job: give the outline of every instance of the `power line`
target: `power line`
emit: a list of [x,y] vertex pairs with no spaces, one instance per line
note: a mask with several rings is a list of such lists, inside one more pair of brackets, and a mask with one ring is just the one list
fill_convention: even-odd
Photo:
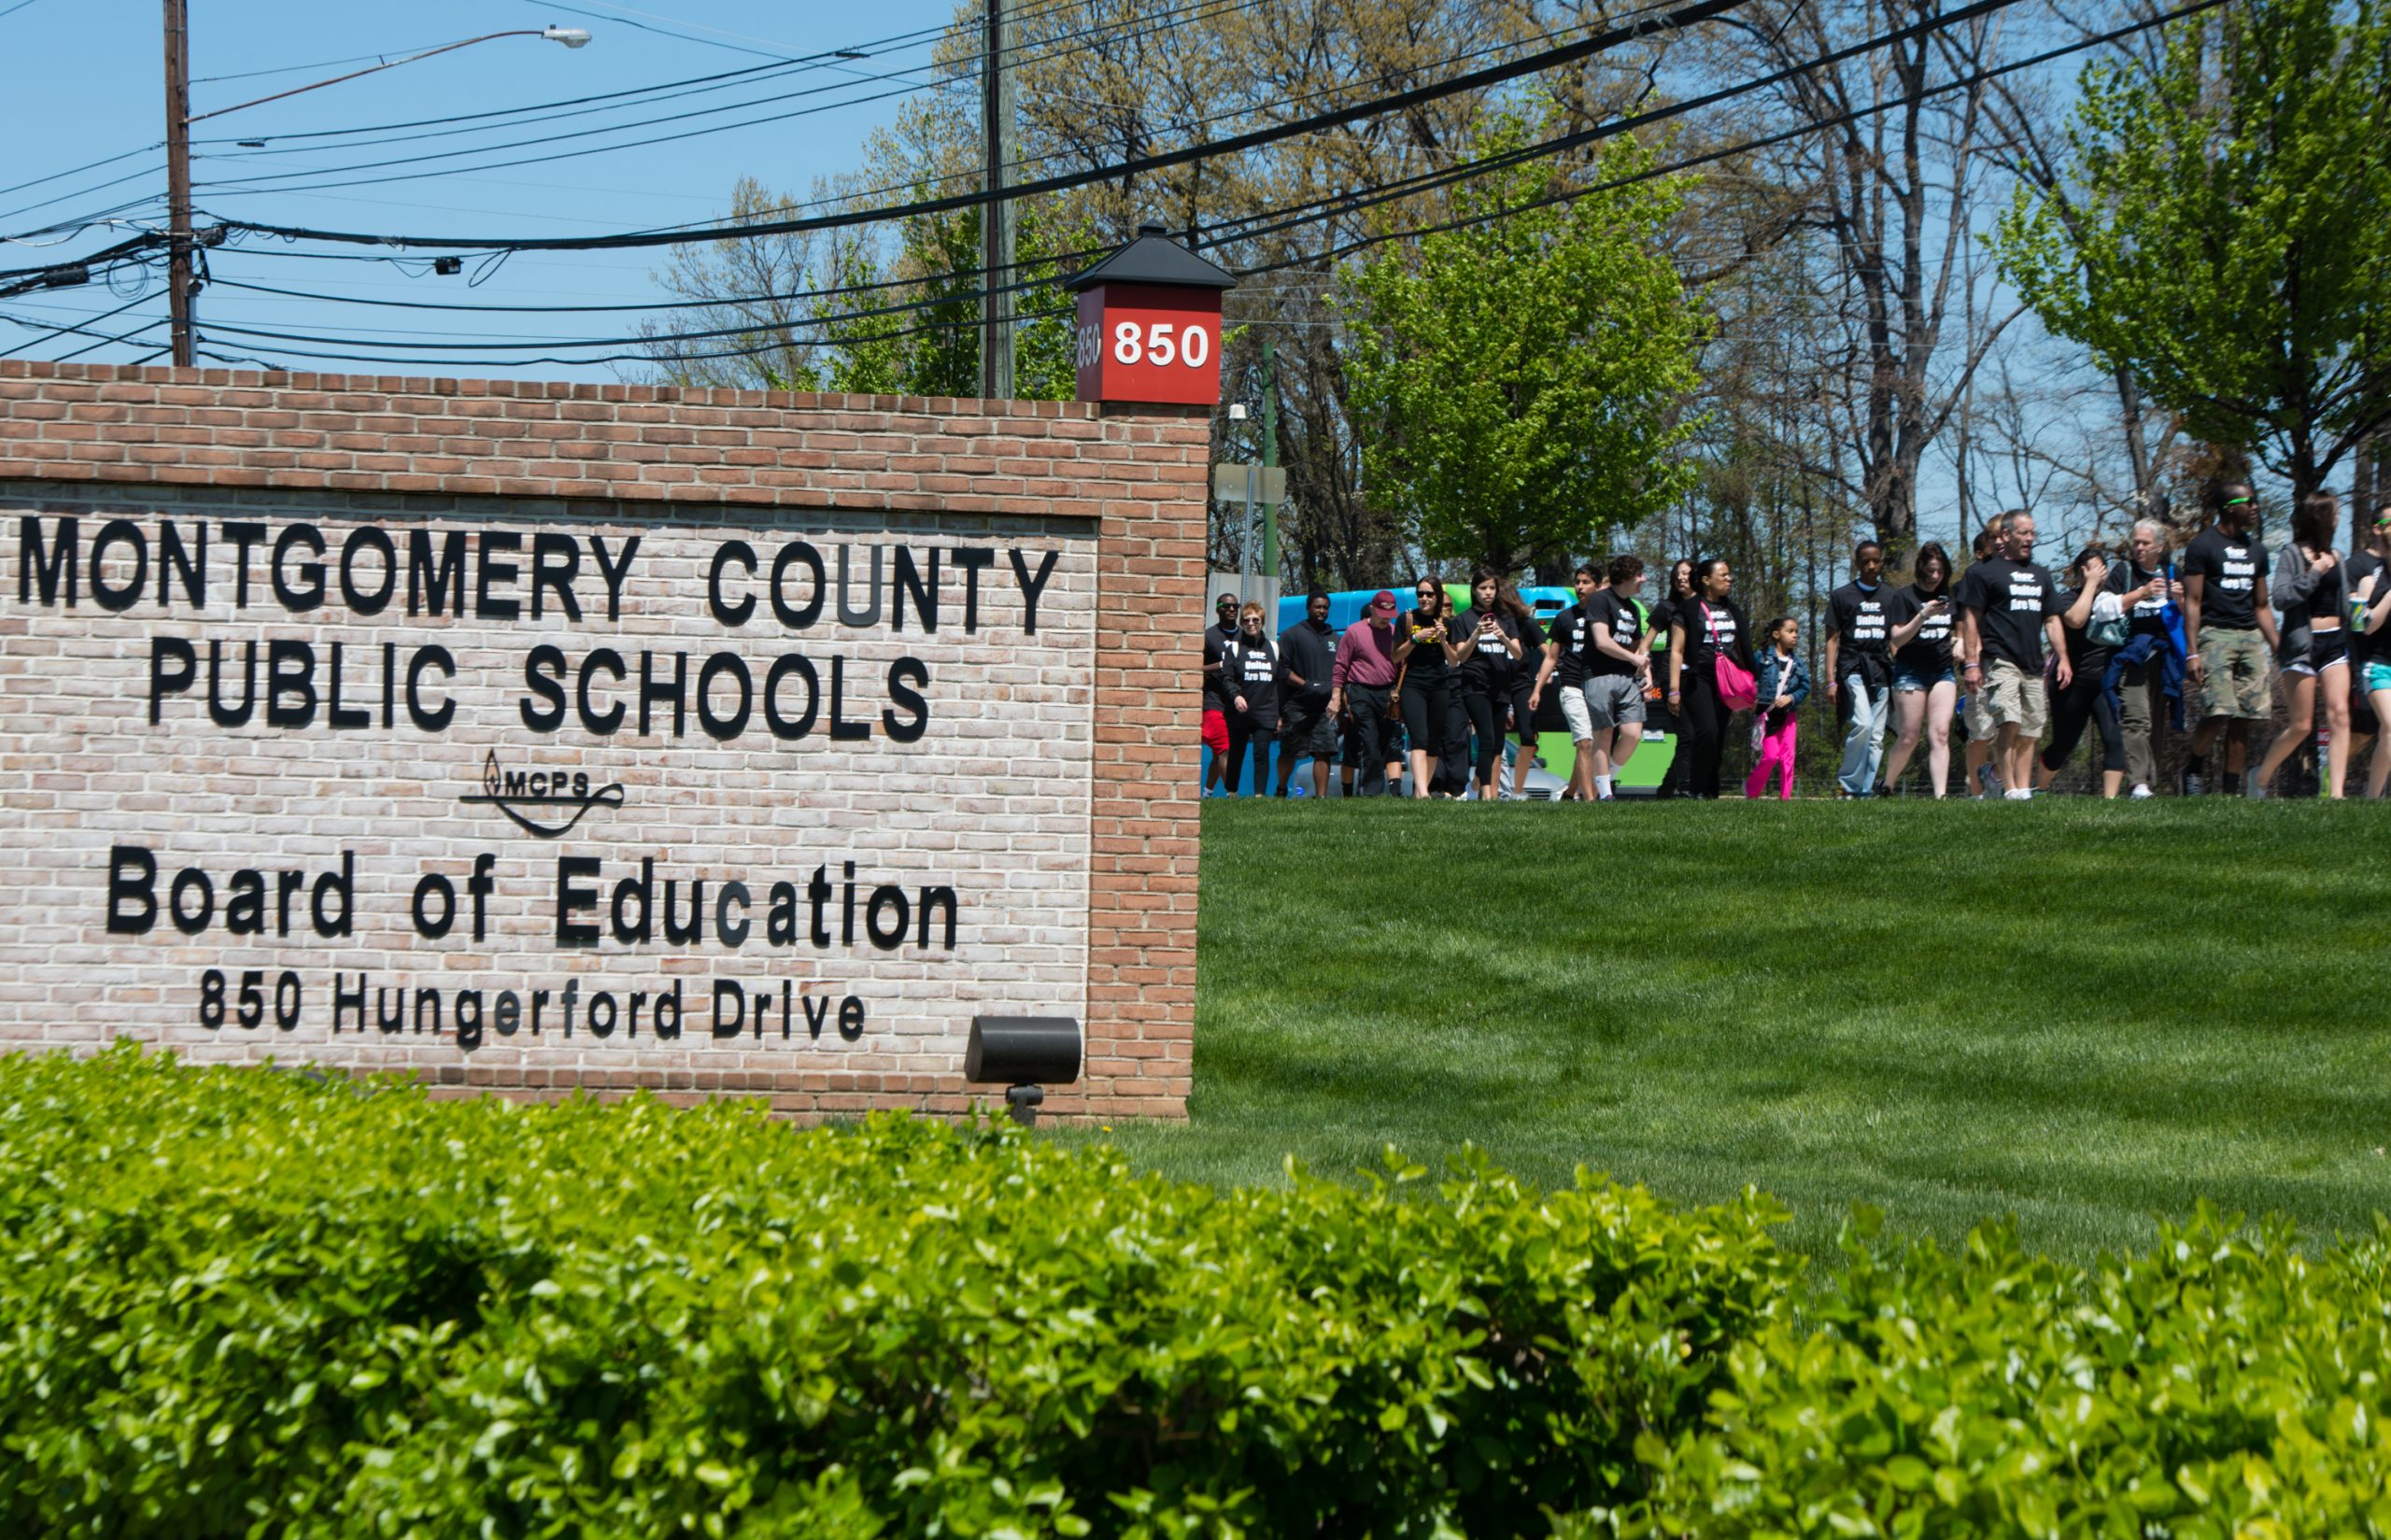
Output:
[[[977,180],[983,173],[975,167],[856,191],[767,206],[748,211],[745,217],[811,208],[963,180]],[[1442,57],[1420,65],[1420,69],[1436,69],[1499,52],[1516,44],[1514,39]],[[1227,120],[1248,110],[1242,105],[1206,116],[1168,121],[1163,126],[1193,132]],[[1076,150],[1058,150],[1009,162],[1009,170],[1046,164],[1075,159]],[[1273,106],[1282,109],[1337,94],[1341,86],[1331,86],[1274,102]],[[1662,8],[1666,0],[1657,0],[1628,13],[1631,17],[1649,14]],[[1113,104],[1090,103],[1086,105],[1134,111],[1140,104],[1125,102]],[[1537,35],[1547,42],[1577,28],[1563,28]],[[1055,55],[1049,54],[1027,62],[1036,63]]]
[[13,357],[22,350],[56,337],[69,334],[98,337],[99,341],[66,357],[78,357],[102,346],[124,341],[163,323],[163,318],[153,318],[130,332],[113,337],[91,329],[99,323],[112,318],[154,296],[145,292],[125,304],[84,319],[82,323],[50,326],[43,319],[30,319],[0,311],[0,318],[21,327],[37,330],[37,334],[20,343],[5,356]]
[[423,52],[442,45],[427,44],[370,54],[192,78],[190,84],[196,85],[262,78],[371,62],[387,61],[396,56]]
[[22,190],[104,166],[140,154],[163,149],[163,141],[140,148],[123,152],[63,171],[6,187],[0,187],[1,197]]
[[[803,73],[793,66],[825,68],[858,54],[872,58],[877,50],[891,50],[935,40],[959,29],[950,24],[915,30],[779,63],[746,66],[640,87],[482,112],[318,131],[297,131],[270,136],[278,139],[309,138],[342,138],[506,117],[549,114],[555,109],[696,88],[725,89],[731,82]],[[194,139],[194,145],[238,143],[240,134]],[[1047,14],[1070,1],[1054,0],[1053,4],[1033,14]]]
[[[1427,225],[1379,233],[1327,248],[1243,269],[1240,276],[1254,276],[1336,259],[1391,240],[1422,236],[1488,222],[1536,208],[1677,174],[1692,167],[1830,129],[2042,64],[2214,8],[2227,0],[2197,0],[2177,9],[2011,64],[1984,70],[1792,129],[1588,186],[1565,189],[1527,202]],[[704,341],[719,335],[753,334],[757,326],[639,338],[644,351],[594,358],[547,357],[504,360],[503,367],[519,367],[533,363],[695,362],[752,356],[800,344],[785,333],[795,328],[828,327],[855,319],[883,318],[942,306],[965,307],[976,295],[958,293],[845,316],[832,316],[778,328],[785,335],[767,345],[691,353],[660,351],[658,346],[683,336]],[[348,353],[292,353],[296,357],[387,362],[488,364],[494,360],[389,358]],[[874,340],[970,326],[968,318],[873,334]],[[2016,2],[2010,0],[1983,0],[1983,4],[1942,20],[1945,25],[1971,18],[1969,14]],[[1060,308],[1023,314],[1023,322],[1061,318],[1070,311]],[[1903,27],[1873,44],[1898,40],[1916,29]],[[321,338],[293,338],[298,341],[325,341]],[[1676,110],[1692,110],[1691,102]],[[1820,67],[1816,60],[1802,67]]]
[[[1956,24],[2004,7],[2016,0],[1979,0],[1963,9],[1866,39],[1821,57],[1691,100],[1496,154],[1420,173],[1361,192],[1337,193],[1229,220],[1236,229],[1224,234],[1219,225],[1206,230],[1197,246],[1218,247],[1291,229],[1435,190],[1705,108],[1778,83],[1795,74],[1837,64],[1924,31]],[[488,310],[508,313],[600,313],[735,307],[741,304],[771,304],[903,287],[920,280],[885,280],[872,284],[718,299],[597,306],[477,306],[437,302],[367,300],[357,302],[385,307],[450,311]],[[262,286],[234,284],[238,288],[330,301],[337,298]],[[987,269],[955,269],[951,276],[984,276]],[[1043,284],[1001,285],[1006,293]],[[590,346],[616,346],[618,338],[589,342]],[[1070,262],[1088,252],[1044,260]],[[984,289],[965,298],[977,300],[995,290]],[[1308,208],[1318,212],[1281,219]]]
[[[1648,23],[1614,28],[1567,45],[1339,108],[1157,154],[1035,180],[1006,190],[1005,196],[1021,200],[1105,180],[1121,179],[1218,156],[1234,154],[1461,93],[1486,89],[1554,67],[1577,63],[1631,41],[1697,24],[1746,4],[1749,0],[1697,0]],[[990,201],[985,192],[971,192],[785,220],[687,232],[635,232],[603,237],[483,238],[406,237],[225,220],[226,227],[290,238],[362,245],[412,246],[452,250],[607,249],[684,244],[721,236],[749,237],[846,227],[968,207]]]
[[[1585,187],[1562,190],[1527,202],[1424,226],[1370,234],[1322,251],[1241,269],[1240,276],[1257,276],[1338,258],[1388,241],[1441,233],[1537,208],[1678,174],[1694,167],[1800,138],[2039,65],[2213,9],[2229,0],[2193,0],[2176,9],[2003,65],[1980,70],[1908,94],[1855,108],[1831,118],[1807,121],[1776,134],[1727,146],[1682,160]],[[1995,8],[2017,0],[1980,0]],[[1915,28],[1905,28],[1887,38],[1895,40]],[[1819,66],[1815,61],[1786,74]]]
[[[921,73],[909,68],[737,102],[556,134],[345,165],[272,173],[203,184],[219,195],[310,191],[456,176],[643,148],[784,121],[966,82],[962,80],[921,82],[904,78]],[[616,144],[420,172],[338,180],[307,180],[312,177],[342,177],[350,173],[448,161],[623,133],[815,96],[857,85],[899,82],[894,89],[764,116]],[[1266,0],[1196,0],[1166,15],[1181,18],[1128,35],[1138,37],[1261,4]],[[446,130],[404,138],[438,138],[468,130]],[[1077,49],[1060,49],[1023,63],[1035,63]],[[1092,36],[1121,29],[1096,28],[1069,36]]]
[[[136,295],[125,304],[100,314],[80,318],[83,325],[95,325],[118,316],[150,298],[150,294],[146,291]],[[7,356],[13,356],[23,348],[35,346],[52,337],[65,334],[78,329],[73,325],[63,325],[19,343]],[[26,321],[22,318],[11,316],[7,319],[20,326],[31,326],[38,323]]]

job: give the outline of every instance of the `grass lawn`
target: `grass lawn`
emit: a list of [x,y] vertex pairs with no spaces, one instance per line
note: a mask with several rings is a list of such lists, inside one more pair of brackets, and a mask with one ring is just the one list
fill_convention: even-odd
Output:
[[1427,1159],[1474,1139],[1523,1177],[1563,1184],[1579,1164],[1686,1201],[1714,1200],[1757,1183],[1795,1210],[1790,1242],[1816,1253],[1854,1202],[1880,1205],[1893,1228],[1956,1237],[1980,1218],[2016,1212],[2030,1245],[2080,1259],[2107,1245],[2148,1242],[2153,1216],[2182,1214],[2202,1196],[2254,1215],[2281,1211],[2313,1234],[2365,1227],[2391,1190],[2391,807],[2198,802],[1617,804],[1206,803],[1195,1092],[1186,1126],[1115,1124],[1112,1139],[1171,1175],[1219,1183],[1272,1180],[1291,1152],[1325,1175],[1373,1166],[1387,1142]]

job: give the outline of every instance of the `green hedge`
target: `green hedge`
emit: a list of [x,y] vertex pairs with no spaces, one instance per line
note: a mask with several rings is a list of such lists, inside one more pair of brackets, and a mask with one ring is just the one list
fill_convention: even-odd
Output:
[[521,1108],[260,1071],[196,1071],[125,1053],[0,1060],[0,1534],[195,1536],[238,1533],[1256,1534],[1542,1532],[1544,1511],[1634,1498],[1636,1434],[1695,1415],[1724,1350],[1781,1306],[1793,1260],[1769,1243],[1767,1201],[1687,1214],[1607,1185],[1541,1196],[1480,1166],[1422,1202],[1416,1167],[1365,1187],[1298,1180],[1289,1189],[1218,1194],[1135,1173],[1115,1154],[887,1117],[851,1130],[796,1130],[728,1107],[683,1113],[647,1101]]
[[1643,1439],[1640,1454],[1660,1471],[1658,1502],[1568,1525],[1569,1533],[1726,1536],[1836,1535],[2277,1537],[2391,1535],[2391,1225],[2379,1215],[2370,1239],[2310,1255],[2279,1228],[2249,1234],[2205,1208],[2147,1255],[2105,1260],[2087,1273],[2022,1253],[2008,1226],[1979,1228],[1958,1257],[1920,1243],[1884,1262],[1864,1249],[1873,1222],[1846,1231],[1845,1265],[1830,1293],[1805,1304],[1804,1325],[1773,1320],[1728,1351],[1729,1381],[1699,1426]]
[[678,1112],[647,1101],[521,1108],[286,1073],[193,1069],[124,1051],[0,1061],[0,1532],[31,1535],[1062,1534],[2391,1535],[2391,1231],[2315,1254],[2202,1213],[2153,1253],[2079,1271],[2024,1255],[2005,1229],[1981,1230],[1956,1257],[1922,1245],[1879,1256],[1856,1227],[1839,1272],[1813,1286],[1766,1233],[1780,1217],[1765,1198],[1690,1213],[1607,1184],[1535,1194],[1479,1162],[1437,1183],[1394,1159],[1379,1180],[1217,1194],[1136,1173],[1112,1152],[887,1117],[843,1130],[795,1130],[731,1107]]

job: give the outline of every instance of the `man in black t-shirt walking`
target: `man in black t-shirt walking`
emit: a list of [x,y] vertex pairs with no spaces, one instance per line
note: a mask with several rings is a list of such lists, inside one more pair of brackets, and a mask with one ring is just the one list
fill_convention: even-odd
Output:
[[1592,786],[1596,801],[1614,799],[1614,780],[1637,750],[1647,714],[1645,689],[1649,681],[1649,629],[1635,596],[1644,580],[1644,562],[1633,555],[1621,555],[1610,560],[1607,586],[1586,601],[1585,610],[1591,628],[1582,692],[1592,735]]
[[[2247,483],[2228,482],[2213,487],[2209,499],[2214,522],[2186,547],[2181,565],[2186,592],[2184,610],[2189,679],[2200,688],[2201,719],[2194,736],[2182,784],[2185,796],[2204,794],[2212,748],[2237,723],[2266,723],[2271,719],[2271,660],[2279,642],[2267,591],[2269,561],[2259,539],[2254,490]],[[2228,740],[2225,756],[2225,791],[2239,794],[2247,753],[2245,731],[2234,731]]]
[[1580,564],[1573,577],[1578,600],[1555,615],[1549,629],[1544,657],[1530,692],[1529,706],[1532,713],[1540,709],[1546,691],[1557,685],[1560,703],[1573,743],[1574,759],[1567,796],[1574,800],[1594,800],[1592,743],[1595,736],[1583,688],[1594,650],[1594,626],[1588,609],[1601,590],[1601,576],[1591,564]]
[[1828,598],[1829,638],[1826,646],[1825,678],[1830,700],[1850,713],[1837,784],[1845,797],[1864,798],[1873,795],[1881,760],[1891,699],[1891,665],[1887,605],[1889,595],[1881,583],[1885,557],[1880,544],[1873,540],[1860,543],[1854,551],[1854,580],[1832,591]]
[[1326,623],[1332,602],[1326,591],[1314,589],[1307,593],[1307,617],[1280,633],[1280,752],[1276,796],[1287,798],[1295,759],[1306,754],[1312,757],[1313,796],[1326,798],[1329,768],[1337,752],[1336,724],[1329,711],[1337,638]]
[[1210,796],[1225,775],[1229,736],[1227,719],[1228,697],[1224,693],[1225,652],[1238,635],[1238,600],[1235,594],[1223,592],[1216,600],[1217,623],[1204,631],[1203,645],[1201,740],[1213,756],[1204,781],[1204,795]]
[[2065,689],[2073,676],[2065,651],[2056,586],[2048,572],[2031,560],[2036,533],[2031,515],[2019,509],[2001,516],[2002,556],[1971,565],[1954,596],[1959,608],[1966,685],[1972,694],[1981,690],[1999,739],[1996,753],[2010,800],[2031,798],[2033,751],[2047,724],[2048,706],[2044,682],[2044,644],[2058,654],[2056,680]]

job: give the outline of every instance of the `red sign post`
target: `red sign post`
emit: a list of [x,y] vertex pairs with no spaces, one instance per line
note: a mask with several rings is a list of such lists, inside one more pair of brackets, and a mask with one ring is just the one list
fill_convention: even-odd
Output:
[[1135,241],[1068,283],[1077,294],[1075,342],[1077,399],[1086,402],[1213,405],[1220,400],[1223,292],[1237,282],[1232,275],[1166,238],[1157,225],[1147,225]]

